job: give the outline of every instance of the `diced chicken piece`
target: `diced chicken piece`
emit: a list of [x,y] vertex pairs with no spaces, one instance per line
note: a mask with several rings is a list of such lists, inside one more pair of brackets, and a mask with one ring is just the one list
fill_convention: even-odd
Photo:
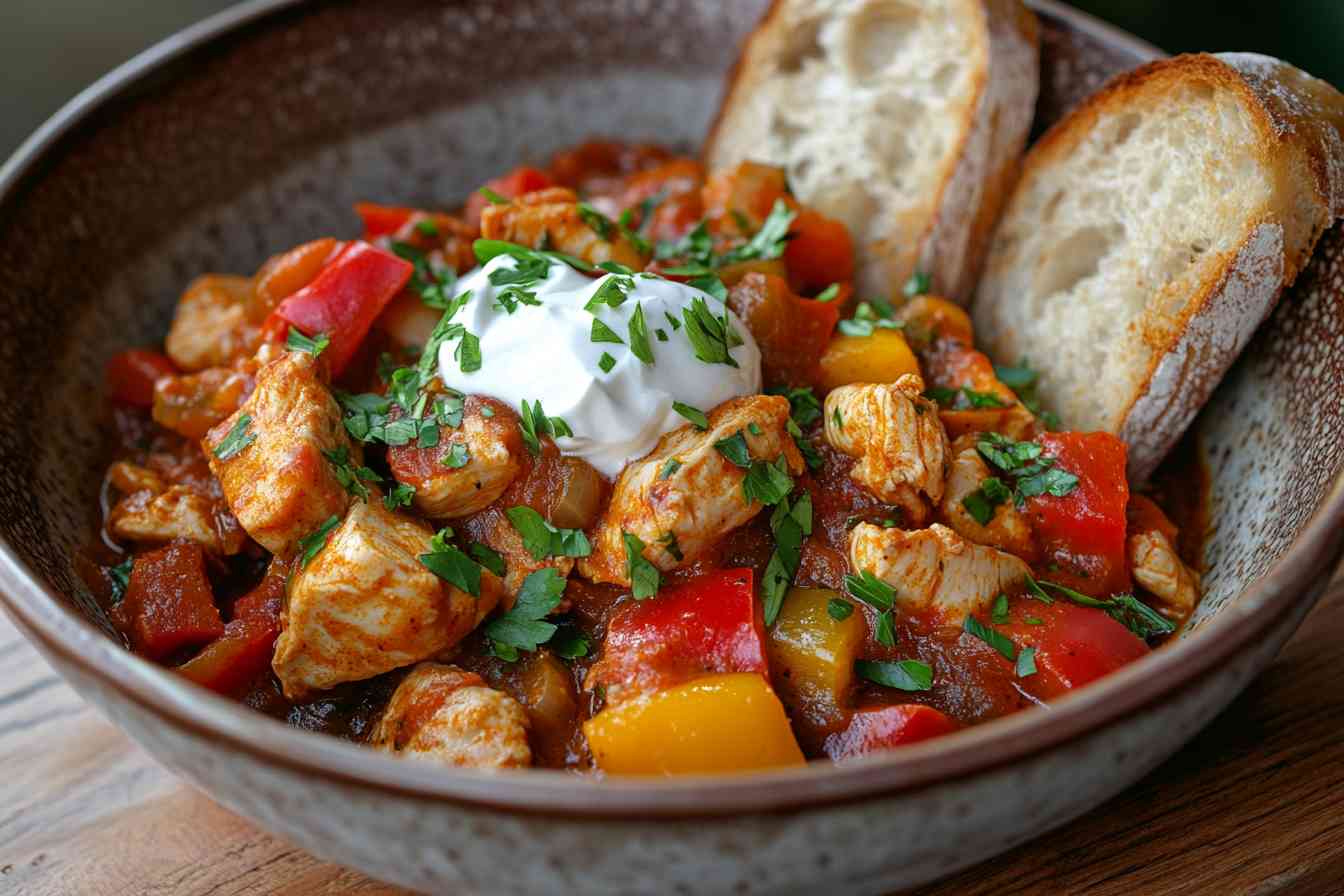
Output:
[[[440,426],[438,446],[431,448],[418,448],[414,444],[388,449],[388,465],[398,481],[415,488],[414,507],[432,519],[455,519],[478,512],[499,498],[521,470],[524,448],[516,414],[506,405],[492,399],[470,396],[465,399],[460,427]],[[483,413],[487,408],[492,417]]]
[[305,566],[294,573],[272,664],[287,696],[293,699],[346,682],[366,679],[432,657],[459,642],[495,607],[500,595],[499,581],[489,572],[482,573],[480,597],[475,597],[439,579],[417,559],[431,550],[429,527],[406,514],[388,511],[375,493],[368,502],[354,501],[344,521],[333,531],[324,547]]
[[487,686],[480,676],[449,665],[422,662],[400,683],[370,738],[369,745],[399,756],[433,761],[456,767],[491,768],[527,767],[533,763],[528,738],[529,716],[513,697]]
[[[349,498],[322,452],[345,448],[355,457],[343,426],[340,409],[318,375],[318,360],[305,352],[288,352],[259,371],[255,390],[238,411],[209,431],[202,443],[212,471],[219,480],[229,506],[247,533],[271,553],[287,557],[299,540],[332,516],[343,514]],[[222,460],[216,453],[233,434]]]
[[1157,503],[1144,494],[1132,493],[1126,507],[1127,523],[1127,551],[1131,574],[1135,582],[1159,600],[1159,612],[1179,622],[1187,617],[1199,598],[1200,580],[1199,574],[1184,564],[1175,545],[1179,530]]
[[506,609],[511,607],[525,579],[532,573],[548,567],[554,567],[562,578],[567,578],[576,564],[573,558],[560,556],[537,559],[526,549],[521,535],[506,516],[502,508],[491,507],[467,520],[466,528],[471,537],[498,553],[504,559],[506,571],[503,580],[504,596],[501,603]]
[[752,459],[773,463],[783,456],[792,475],[800,475],[805,465],[786,429],[790,413],[788,400],[780,396],[753,395],[724,402],[709,415],[709,430],[702,432],[688,425],[665,434],[646,458],[628,464],[618,479],[610,502],[596,528],[592,555],[579,561],[579,573],[593,581],[629,585],[623,533],[635,534],[645,545],[644,556],[660,569],[669,570],[692,561],[725,534],[749,521],[763,508],[759,500],[748,501],[742,485],[747,471],[728,458],[715,444],[742,435]]
[[253,387],[253,378],[242,372],[227,368],[210,368],[197,373],[163,377],[156,382],[154,391],[153,416],[156,423],[187,438],[200,439],[212,428],[236,412],[245,400]]
[[970,495],[980,489],[983,482],[992,476],[991,470],[976,449],[975,436],[967,435],[952,444],[952,460],[939,514],[943,522],[969,541],[1006,551],[1033,563],[1037,553],[1030,518],[1010,500],[996,505],[990,521],[982,526],[962,502]]
[[107,478],[110,484],[124,495],[128,495],[141,491],[147,491],[156,494],[166,491],[167,485],[161,475],[154,470],[125,461],[117,461],[108,468]]
[[212,274],[198,277],[181,296],[165,344],[166,354],[184,371],[197,371],[212,367],[226,366],[237,357],[246,353],[251,335],[248,331],[246,309],[252,286],[251,278]]
[[917,525],[927,520],[930,502],[937,504],[942,497],[948,450],[947,439],[937,413],[937,406],[922,396],[924,385],[918,376],[906,373],[893,384],[854,384],[836,388],[827,395],[824,407],[825,437],[831,446],[857,460],[849,475],[882,501],[905,508],[911,522]]
[[491,204],[482,211],[481,230],[483,238],[509,241],[533,248],[547,248],[576,256],[594,264],[612,261],[637,270],[644,268],[645,260],[626,237],[613,228],[612,232],[599,234],[580,212],[577,194],[568,188],[556,187],[527,194],[507,204]]
[[897,605],[903,613],[935,612],[951,621],[958,622],[966,616],[989,605],[997,595],[1022,584],[1030,573],[1027,564],[1013,555],[967,541],[940,523],[925,529],[910,531],[862,523],[855,527],[850,536],[850,563],[855,572],[869,572],[895,589]]
[[237,554],[245,544],[245,535],[234,516],[210,498],[185,485],[174,485],[158,492],[148,489],[133,492],[121,500],[109,513],[109,530],[117,538],[142,544],[163,544],[179,539],[195,542],[213,554],[224,556]]

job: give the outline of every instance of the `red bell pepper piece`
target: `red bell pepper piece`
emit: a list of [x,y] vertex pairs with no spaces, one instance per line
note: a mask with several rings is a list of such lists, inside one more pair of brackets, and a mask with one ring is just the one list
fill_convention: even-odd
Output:
[[832,283],[853,279],[855,259],[853,242],[845,224],[839,220],[827,217],[813,210],[804,208],[800,210],[791,227],[792,237],[786,245],[784,257],[791,280],[803,291],[813,291],[823,289]]
[[255,589],[234,603],[234,618],[225,626],[223,634],[204,648],[196,657],[178,667],[178,672],[202,686],[226,695],[236,694],[255,681],[270,665],[275,640],[280,632],[279,617],[285,590],[285,578],[281,575],[268,575]]
[[[1049,605],[1036,601],[1023,599],[1015,604],[1008,623],[995,624],[994,628],[1011,639],[1019,648],[1036,647],[1034,662],[1038,672],[1018,679],[1023,688],[1040,699],[1051,699],[1104,676],[1150,652],[1146,643],[1127,628],[1101,610],[1077,605],[1061,599]],[[1038,624],[1027,623],[1028,616]]]
[[175,542],[163,548],[136,556],[124,598],[111,612],[112,619],[126,635],[134,652],[154,660],[161,660],[181,649],[207,643],[224,632],[224,624],[214,603],[212,589],[206,574],[203,549],[197,543]]
[[141,407],[152,407],[155,382],[161,377],[174,375],[178,372],[174,363],[160,352],[144,349],[131,349],[113,356],[106,365],[106,378],[110,397],[116,401]]
[[628,605],[613,617],[607,627],[603,657],[592,669],[590,682],[607,686],[609,699],[623,701],[639,694],[665,689],[707,674],[742,672],[768,673],[763,619],[754,595],[754,574],[749,568],[710,572],[679,586],[664,589],[657,597]]
[[1026,504],[1050,579],[1093,597],[1104,597],[1131,589],[1126,559],[1126,507],[1130,498],[1126,475],[1126,448],[1120,440],[1108,433],[1045,433],[1036,440],[1044,447],[1043,455],[1055,458],[1058,467],[1079,477],[1077,486],[1066,496],[1042,495],[1028,498]]
[[364,230],[363,239],[369,241],[396,233],[417,211],[414,207],[386,206],[368,202],[356,202],[355,209],[363,222]]
[[[505,176],[487,182],[486,188],[504,198],[511,199],[556,185],[553,179],[547,172],[528,166],[520,166]],[[492,201],[478,189],[468,198],[463,211],[463,218],[473,228],[479,228],[482,210]]]
[[330,339],[330,344],[324,353],[333,375],[339,375],[358,349],[374,321],[394,296],[404,288],[414,269],[410,263],[366,242],[357,241],[349,244],[328,263],[312,282],[283,301],[268,318],[264,328],[268,335],[282,339],[290,325],[311,337],[324,332]]
[[862,709],[854,712],[846,728],[825,738],[822,749],[833,760],[846,759],[941,736],[957,730],[958,725],[940,711],[920,704],[898,704],[874,708]]

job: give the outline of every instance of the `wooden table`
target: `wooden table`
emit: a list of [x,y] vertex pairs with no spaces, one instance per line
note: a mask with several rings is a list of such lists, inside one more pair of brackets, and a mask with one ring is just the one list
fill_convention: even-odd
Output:
[[[1344,892],[1344,577],[1339,579],[1271,669],[1188,747],[1130,791],[1068,827],[948,881],[919,891],[919,896],[1042,894],[1216,894],[1220,896],[1338,896]],[[402,892],[343,868],[324,863],[224,810],[164,771],[86,705],[52,672],[0,614],[0,893],[209,896],[236,894],[393,894]]]

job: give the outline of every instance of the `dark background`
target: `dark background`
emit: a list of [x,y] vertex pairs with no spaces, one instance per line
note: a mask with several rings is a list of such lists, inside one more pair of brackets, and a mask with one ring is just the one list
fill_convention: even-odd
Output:
[[[231,4],[231,0],[0,0],[0,159],[6,158],[22,139],[76,92],[116,65],[171,32]],[[1344,0],[1075,0],[1075,4],[1115,23],[1172,52],[1191,50],[1254,50],[1280,56],[1337,85],[1344,86]]]

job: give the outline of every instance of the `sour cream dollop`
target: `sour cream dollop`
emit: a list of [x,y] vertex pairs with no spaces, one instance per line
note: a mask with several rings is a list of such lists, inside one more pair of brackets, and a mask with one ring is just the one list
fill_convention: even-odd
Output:
[[[546,417],[562,417],[574,434],[554,440],[562,453],[580,457],[611,478],[630,461],[649,453],[661,435],[687,422],[672,406],[677,401],[707,412],[727,399],[761,392],[760,352],[748,330],[723,302],[697,288],[649,275],[605,275],[595,280],[554,259],[544,279],[527,287],[541,304],[518,304],[510,314],[497,300],[507,286],[490,283],[492,272],[518,267],[513,256],[500,255],[456,281],[455,295],[470,291],[472,297],[453,319],[479,338],[482,361],[480,370],[464,373],[456,356],[457,339],[440,346],[439,374],[446,385],[461,392],[495,397],[520,411],[523,401],[541,401]],[[743,342],[728,351],[737,367],[697,359],[682,314],[698,297],[717,318],[725,313]],[[624,300],[615,308],[603,303],[591,312],[584,307],[614,276],[633,283]],[[631,350],[630,326],[638,308],[643,311],[653,363],[645,364]],[[594,318],[623,339],[623,344],[592,341]],[[606,372],[599,364],[605,352],[615,360]]]

